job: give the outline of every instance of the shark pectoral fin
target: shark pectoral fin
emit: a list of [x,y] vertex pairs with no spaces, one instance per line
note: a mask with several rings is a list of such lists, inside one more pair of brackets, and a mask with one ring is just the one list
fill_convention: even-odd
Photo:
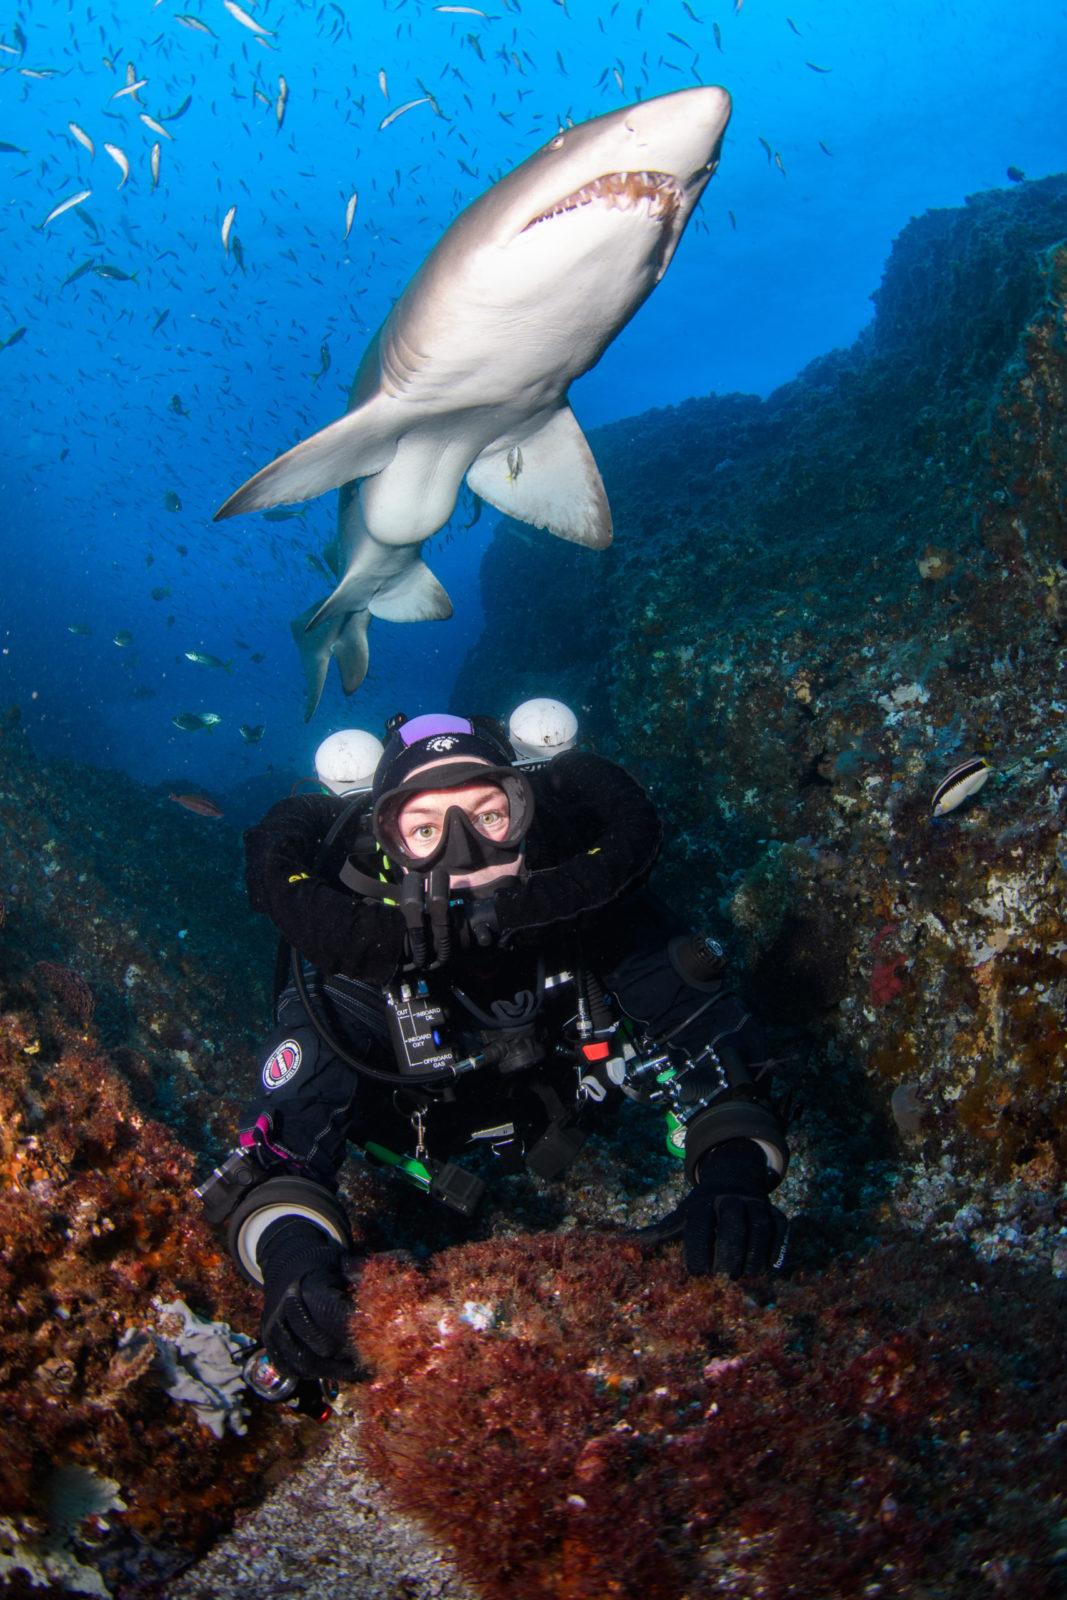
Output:
[[275,505],[311,499],[357,478],[378,473],[391,461],[396,449],[396,429],[387,397],[376,397],[299,444],[256,473],[216,511],[214,521],[238,514],[267,509]]
[[346,695],[352,694],[363,682],[368,671],[369,653],[367,634],[370,614],[365,609],[350,614],[341,620],[336,639],[331,647],[332,654],[338,665],[343,690]]
[[525,436],[501,438],[485,449],[468,469],[466,481],[473,492],[504,513],[573,542],[592,548],[605,548],[612,540],[612,521],[606,494],[590,447],[569,405],[551,413],[543,424]]
[[398,577],[382,587],[369,602],[369,610],[372,617],[395,622],[409,622],[447,619],[453,615],[453,606],[447,593],[426,564],[419,559]]

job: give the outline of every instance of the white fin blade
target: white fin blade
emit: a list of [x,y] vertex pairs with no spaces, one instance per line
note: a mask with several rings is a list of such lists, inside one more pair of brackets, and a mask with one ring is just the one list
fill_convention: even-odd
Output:
[[516,437],[500,438],[483,451],[467,471],[467,483],[473,492],[506,514],[588,548],[601,549],[610,544],[612,536],[611,512],[600,475],[587,441],[569,406],[563,406],[533,431]]

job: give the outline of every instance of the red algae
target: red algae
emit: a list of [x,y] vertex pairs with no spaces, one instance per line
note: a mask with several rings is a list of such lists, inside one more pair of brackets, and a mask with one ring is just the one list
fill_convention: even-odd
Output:
[[77,1465],[117,1482],[126,1510],[111,1513],[106,1552],[90,1555],[133,1596],[155,1596],[160,1575],[186,1565],[232,1522],[237,1510],[261,1498],[263,1473],[277,1459],[302,1453],[300,1438],[269,1410],[252,1415],[248,1436],[216,1439],[199,1425],[192,1408],[169,1399],[151,1367],[152,1340],[124,1347],[127,1331],[154,1328],[158,1319],[154,1302],[184,1298],[207,1315],[248,1329],[258,1322],[257,1298],[240,1284],[190,1200],[194,1157],[163,1126],[137,1111],[126,1085],[96,1041],[52,1016],[44,1039],[41,1018],[22,1005],[0,1013],[0,1432],[0,1505],[28,1539],[41,1534],[48,1481],[58,1465]]
[[[401,1506],[416,1512],[453,1546],[460,1564],[486,1596],[679,1600],[700,1595],[847,1600],[859,1594],[934,1594],[945,1600],[985,1591],[990,1563],[998,1563],[997,1592],[1049,1600],[1061,1592],[1055,1561],[1056,1526],[1064,1516],[1062,1459],[1067,1381],[1060,1286],[1026,1283],[1002,1265],[983,1266],[960,1247],[900,1239],[812,1278],[778,1284],[774,1303],[760,1304],[736,1284],[686,1278],[676,1258],[650,1258],[618,1236],[574,1234],[481,1242],[447,1251],[422,1271],[380,1257],[365,1268],[354,1332],[374,1375],[365,1392],[364,1448]],[[1014,1308],[1024,1291],[1029,1315],[1021,1324]]]

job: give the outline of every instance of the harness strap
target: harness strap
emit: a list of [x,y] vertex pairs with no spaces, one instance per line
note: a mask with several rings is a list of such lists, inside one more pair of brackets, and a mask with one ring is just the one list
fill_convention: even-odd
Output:
[[380,879],[374,878],[357,868],[349,855],[339,872],[340,881],[352,892],[380,899],[387,898],[387,891],[391,886]]

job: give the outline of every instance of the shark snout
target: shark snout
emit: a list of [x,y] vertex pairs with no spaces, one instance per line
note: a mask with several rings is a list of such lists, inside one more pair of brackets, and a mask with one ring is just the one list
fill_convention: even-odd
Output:
[[724,134],[731,115],[732,105],[729,93],[719,86],[705,86],[675,92],[628,107],[623,114],[625,131],[641,154],[641,166],[669,173],[688,186],[695,182],[705,182],[717,165]]

